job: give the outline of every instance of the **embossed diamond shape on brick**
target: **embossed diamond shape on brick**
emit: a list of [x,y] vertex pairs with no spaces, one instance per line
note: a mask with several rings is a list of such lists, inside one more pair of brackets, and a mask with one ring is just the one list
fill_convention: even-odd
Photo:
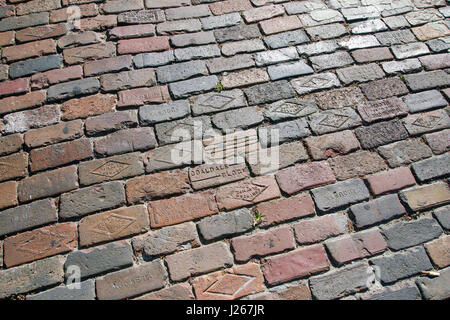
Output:
[[252,202],[269,187],[265,185],[259,185],[255,183],[244,183],[240,185],[235,187],[230,196],[235,199],[250,202]]
[[286,103],[282,105],[276,108],[275,108],[274,112],[283,113],[285,114],[296,115],[303,111],[308,106],[299,104],[291,103]]
[[226,295],[234,297],[241,291],[249,284],[253,281],[254,277],[241,275],[226,274],[215,282],[208,288],[204,292],[216,294]]
[[218,94],[214,94],[208,98],[200,104],[201,106],[210,107],[216,109],[221,109],[228,104],[234,100],[235,100],[235,98],[224,95]]
[[117,161],[108,161],[96,169],[90,172],[93,174],[110,178],[114,177],[130,166],[128,163],[125,163]]
[[315,77],[317,78],[314,78],[310,79],[302,84],[300,86],[312,88],[316,88],[324,86],[327,86],[332,80],[325,78]]
[[323,120],[319,122],[320,125],[332,127],[336,128],[340,128],[346,122],[349,120],[349,117],[343,116],[344,115],[333,114],[329,114],[331,115],[327,115]]
[[427,128],[432,128],[436,126],[441,119],[440,117],[434,116],[430,116],[426,117],[419,118],[415,121],[412,124],[416,126]]
[[104,234],[108,236],[112,236],[121,232],[127,228],[137,220],[132,217],[123,216],[116,214],[111,214],[110,216],[93,227],[93,231],[99,233]]
[[64,241],[65,237],[61,235],[57,234],[39,231],[31,237],[31,238],[26,240],[18,244],[18,251],[28,252],[37,255],[42,254],[60,245]]

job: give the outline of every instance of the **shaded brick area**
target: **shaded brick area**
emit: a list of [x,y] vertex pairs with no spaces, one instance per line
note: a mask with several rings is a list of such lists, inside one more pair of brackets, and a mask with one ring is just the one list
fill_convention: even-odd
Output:
[[[30,300],[57,299],[71,300],[116,299],[160,300],[275,299],[304,300],[316,299],[407,300],[450,298],[450,245],[449,66],[449,7],[447,1],[321,0],[0,0],[0,299],[23,295]],[[70,290],[65,284],[74,267],[80,267],[80,290]],[[258,155],[278,155],[279,167],[269,167]],[[238,155],[236,163],[216,162]]]

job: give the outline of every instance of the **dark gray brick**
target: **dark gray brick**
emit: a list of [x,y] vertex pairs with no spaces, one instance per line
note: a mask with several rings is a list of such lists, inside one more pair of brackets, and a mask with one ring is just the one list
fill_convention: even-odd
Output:
[[243,233],[253,228],[254,222],[253,216],[248,209],[241,209],[235,211],[212,216],[201,220],[198,224],[199,231],[203,238],[207,240],[211,240],[232,235]]
[[450,230],[450,206],[446,206],[435,210],[434,215],[439,222],[445,229]]
[[450,152],[442,155],[433,157],[428,159],[417,162],[412,165],[413,170],[420,182],[422,182],[441,177],[448,175],[450,171]]
[[90,279],[80,283],[80,289],[70,289],[65,286],[61,286],[42,292],[35,294],[29,295],[25,298],[28,300],[90,300],[95,300],[95,280]]
[[124,24],[142,24],[164,22],[165,18],[164,11],[160,10],[141,10],[139,11],[133,11],[121,13],[117,16],[119,23]]
[[406,214],[406,210],[402,205],[397,195],[394,194],[381,197],[369,202],[353,205],[350,209],[352,215],[355,221],[357,228],[363,228],[371,226],[380,222],[386,221],[402,215]]
[[444,87],[450,85],[450,74],[449,74],[443,70],[439,70],[435,71],[425,72],[415,74],[411,74],[405,75],[405,80],[407,84],[411,90],[416,91],[431,89],[438,87]]
[[249,25],[241,24],[239,25],[230,27],[217,30],[214,31],[214,35],[216,39],[219,43],[230,41],[248,40],[249,39],[257,38],[261,36],[259,29],[256,25]]
[[328,211],[348,205],[363,201],[369,199],[369,191],[362,180],[358,179],[352,179],[327,186],[318,188],[311,191],[317,206],[321,211]]
[[161,52],[147,53],[139,54],[133,57],[133,62],[136,67],[136,68],[151,67],[155,67],[165,65],[175,60],[174,51],[163,51],[165,52]]
[[15,30],[33,26],[48,24],[49,20],[49,12],[41,12],[23,16],[14,16],[5,18],[0,21],[0,32],[11,30]]
[[[161,123],[155,125],[155,129],[158,137],[158,139],[161,145],[195,139],[202,139],[206,131],[212,128],[210,118],[206,116],[202,116],[200,117],[190,118],[172,121],[172,122]],[[184,134],[189,134],[185,137]],[[180,134],[184,136],[180,136]]]
[[100,246],[84,250],[76,251],[69,254],[65,263],[65,268],[66,276],[69,276],[68,269],[71,266],[78,266],[80,269],[80,274],[82,278],[86,278],[92,276],[108,271],[115,270],[133,265],[133,251],[131,245],[124,241],[112,243],[106,245]]
[[294,45],[303,44],[301,43],[310,42],[308,37],[303,30],[293,30],[295,31],[290,31],[269,36],[268,36],[263,39],[267,46],[272,49],[276,49]]
[[201,77],[183,81],[178,82],[169,84],[169,88],[175,98],[181,98],[186,97],[192,94],[195,94],[214,89],[219,82],[217,76],[204,76],[206,77]]
[[254,86],[244,89],[244,92],[247,97],[249,105],[255,105],[260,104],[271,103],[283,99],[294,98],[294,90],[287,80],[280,81],[262,84]]
[[389,32],[376,33],[375,35],[382,45],[388,45],[386,46],[394,45],[403,44],[417,41],[412,32],[411,31],[406,29],[407,30],[387,31]]
[[325,111],[320,113],[316,113],[310,116],[309,117],[309,123],[313,132],[317,134],[321,134],[334,132],[343,130],[359,126],[362,122],[360,118],[353,108],[349,107],[338,109]]
[[189,62],[174,64],[167,66],[163,66],[156,69],[157,78],[159,82],[164,83],[178,81],[187,79],[197,75],[203,75],[207,73],[206,64],[202,61],[189,61]]
[[46,199],[44,200],[36,201],[29,204],[20,206],[2,211],[0,215],[0,236],[36,227],[42,225],[57,221],[57,210],[54,201],[50,199]]
[[85,78],[85,79],[73,81],[55,85],[49,88],[47,92],[47,97],[48,101],[54,101],[64,99],[68,99],[76,96],[88,94],[92,94],[98,92],[100,88],[100,82],[95,78]]
[[255,66],[255,63],[252,55],[248,54],[244,54],[240,55],[236,55],[231,57],[220,57],[209,60],[206,63],[210,73],[219,73],[225,71],[230,71],[242,69],[250,67]]
[[255,107],[248,107],[244,108],[238,109],[224,112],[217,114],[212,117],[212,123],[218,128],[224,130],[238,128],[246,128],[257,125],[263,122],[264,118],[261,111],[260,111]]
[[386,288],[381,292],[374,293],[369,295],[366,295],[361,298],[364,300],[421,300],[421,296],[419,290],[416,286],[412,284],[413,285],[407,285],[403,287],[399,288],[389,288],[391,287]]
[[[261,145],[264,147],[268,147],[272,145],[276,142],[282,143],[287,141],[296,140],[310,135],[311,133],[305,120],[305,119],[292,120],[294,121],[282,122],[271,126],[263,127],[259,128],[258,133]],[[275,142],[275,138],[279,138],[279,140]]]
[[374,148],[383,145],[408,138],[409,137],[408,133],[402,123],[398,120],[394,120],[390,121],[384,122],[374,124],[366,127],[361,127],[355,130],[355,133],[363,148],[368,149]]
[[391,226],[386,226],[382,227],[382,232],[387,241],[388,245],[391,249],[398,250],[418,245],[419,244],[427,242],[438,237],[442,234],[442,230],[438,223],[433,218],[423,218],[415,221],[407,222],[399,222]]
[[114,208],[125,204],[126,201],[125,196],[125,190],[122,182],[112,182],[81,189],[61,195],[59,216],[65,219],[84,216],[91,213],[103,210]]
[[190,105],[188,101],[184,100],[178,100],[166,104],[154,105],[147,105],[139,108],[139,118],[143,124],[153,124],[161,122],[174,120],[182,118],[190,114]]
[[311,291],[314,297],[320,300],[328,300],[341,298],[368,288],[367,284],[369,278],[372,274],[368,265],[360,263],[328,273],[324,275],[312,278],[309,281]]
[[426,144],[417,140],[405,140],[384,146],[381,146],[378,150],[381,155],[387,160],[388,164],[392,167],[397,167],[433,156],[431,150]]
[[436,278],[421,278],[416,281],[425,299],[430,300],[444,300],[450,298],[450,267],[440,271],[440,276]]
[[50,55],[52,56],[47,56],[35,59],[33,59],[17,62],[10,65],[9,72],[12,79],[16,78],[32,75],[36,73],[47,71],[53,69],[58,69],[62,64],[64,58],[60,55]]
[[209,113],[214,113],[227,110],[246,106],[246,100],[242,91],[238,89],[233,90],[209,93],[201,95],[191,98],[192,106],[192,111],[195,116],[204,114]]
[[429,259],[423,247],[418,247],[410,249],[392,255],[379,257],[371,260],[374,265],[380,268],[381,273],[380,276],[382,283],[387,284],[395,282],[401,279],[416,275],[422,271],[429,270],[433,268]]
[[440,38],[427,41],[426,43],[433,52],[445,52],[450,49],[450,37],[446,37],[444,38]]

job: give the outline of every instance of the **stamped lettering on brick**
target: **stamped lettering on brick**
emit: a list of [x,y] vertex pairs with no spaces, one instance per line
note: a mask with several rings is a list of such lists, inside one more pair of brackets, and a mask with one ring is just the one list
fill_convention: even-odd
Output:
[[189,177],[194,189],[206,188],[211,186],[215,186],[244,179],[249,176],[248,170],[245,164],[244,163],[240,164],[230,165],[225,164],[215,165],[207,165],[189,169]]

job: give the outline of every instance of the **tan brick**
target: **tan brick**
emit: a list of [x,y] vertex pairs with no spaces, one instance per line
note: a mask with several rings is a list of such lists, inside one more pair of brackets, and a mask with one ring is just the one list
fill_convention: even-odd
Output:
[[147,201],[172,195],[180,194],[188,192],[190,189],[189,181],[187,173],[181,170],[176,170],[168,172],[163,172],[131,179],[127,181],[126,186],[127,201],[130,203],[134,203]]
[[31,85],[33,89],[39,89],[47,87],[51,85],[72,80],[76,80],[81,78],[83,74],[83,70],[81,66],[72,66],[67,68],[51,70],[46,72],[36,74],[31,77]]
[[134,106],[139,106],[150,103],[165,103],[171,101],[167,86],[157,86],[159,87],[140,88],[122,91],[118,92],[119,102],[118,100],[117,106],[118,108]]
[[69,252],[77,248],[77,224],[72,222],[67,223],[62,223],[44,227],[9,237],[4,240],[4,261],[6,266],[10,267],[18,265],[58,254]]
[[135,296],[141,294],[164,287],[167,275],[161,260],[156,260],[151,262],[116,272],[108,274],[102,277],[96,279],[97,296],[99,300],[110,300],[123,299],[131,296]]
[[0,138],[0,155],[5,155],[13,153],[19,151],[21,148],[23,143],[23,139],[21,134],[11,134],[13,135],[9,135],[1,137]]
[[265,290],[263,273],[262,275],[259,265],[255,263],[250,263],[237,266],[207,275],[195,278],[192,283],[196,296],[198,300],[233,300],[241,298],[245,296],[257,293]]
[[3,47],[9,45],[14,44],[15,32],[13,31],[7,31],[5,32],[1,32],[0,35],[0,47]]
[[61,7],[61,3],[60,0],[32,0],[27,2],[19,4],[16,7],[16,14],[19,15],[24,15],[32,13],[46,11],[50,11],[54,9],[57,9]]
[[20,30],[16,32],[16,37],[17,41],[24,42],[40,40],[48,38],[52,38],[60,36],[65,35],[67,31],[67,27],[66,24],[60,24],[56,25],[51,25],[32,27]]
[[343,154],[346,154],[352,151],[359,149],[360,145],[353,132],[349,130],[323,135],[316,137],[309,137],[305,139],[308,148],[314,160],[319,160],[326,159],[332,157]]
[[2,57],[6,58],[7,62],[20,60],[28,58],[37,57],[45,54],[56,53],[56,42],[51,39],[48,39],[40,41],[34,41],[29,43],[7,47],[2,50]]
[[24,138],[25,144],[30,148],[40,147],[61,142],[78,138],[83,135],[83,128],[81,120],[74,120],[67,122],[62,122],[58,124],[38,129],[31,130],[25,133]]
[[425,25],[418,27],[413,28],[411,29],[412,31],[416,36],[419,40],[424,41],[430,40],[435,38],[444,37],[450,35],[450,31],[449,29],[444,22],[436,22],[434,23],[429,23]]
[[447,184],[442,182],[438,182],[433,184],[425,185],[414,188],[408,189],[400,193],[401,197],[408,205],[411,209],[415,211],[427,209],[436,206],[450,202],[450,190]]
[[118,45],[118,54],[122,54],[133,53],[131,54],[146,52],[151,52],[169,50],[170,48],[169,41],[169,37],[165,36],[158,36],[156,37],[152,37],[135,39],[119,40]]
[[78,178],[76,165],[62,168],[34,175],[24,179],[19,182],[18,190],[19,200],[22,202],[26,202],[51,196],[59,195],[59,194],[73,190],[78,188]]
[[450,235],[446,235],[439,239],[433,241],[426,244],[425,245],[427,252],[434,264],[440,268],[444,268],[450,265]]
[[219,208],[229,210],[250,205],[280,197],[280,191],[276,182],[273,176],[264,176],[246,180],[240,182],[231,184],[221,187],[217,190],[216,198]]
[[265,69],[248,69],[243,71],[232,73],[223,76],[221,82],[224,88],[234,88],[254,84],[261,83],[269,81],[269,77]]
[[311,197],[308,193],[304,193],[290,198],[272,201],[259,204],[256,206],[256,210],[262,217],[260,225],[263,226],[267,226],[287,221],[312,215],[315,213],[315,208],[314,203]]
[[376,153],[372,153],[368,151],[362,151],[343,156],[336,157],[328,160],[329,163],[337,179],[344,180],[365,175],[374,173],[382,170],[387,169],[387,166],[382,158]]
[[168,199],[150,202],[148,208],[152,228],[156,228],[164,226],[172,225],[200,218],[216,214],[218,211],[214,198],[214,193],[211,191],[204,191],[206,192],[185,195]]
[[170,277],[173,281],[179,281],[198,274],[211,272],[224,267],[231,266],[233,263],[233,258],[227,245],[223,242],[218,242],[213,244],[204,246],[179,253],[166,257],[166,262],[168,266]]
[[149,230],[149,226],[148,215],[143,205],[139,205],[139,206],[127,207],[109,211],[85,217],[79,221],[79,232],[80,246],[84,247],[92,245],[97,243],[116,240],[122,238],[127,237],[145,232]]
[[194,300],[195,298],[193,294],[192,289],[189,283],[182,283],[180,284],[176,284],[158,291],[143,295],[134,300]]
[[0,210],[13,206],[15,206],[18,204],[17,197],[17,182],[13,181],[8,181],[10,182],[0,183],[0,194],[2,195],[0,198]]
[[96,94],[96,95],[85,97],[78,99],[74,99],[64,102],[61,107],[62,115],[62,120],[71,120],[75,119],[80,118],[84,119],[92,116],[114,111],[114,108],[116,103],[116,99],[115,95],[105,94]]
[[336,179],[330,167],[327,162],[323,161],[324,162],[314,162],[306,164],[302,164],[287,168],[280,171],[275,175],[281,190],[289,194],[293,194],[303,190],[328,184],[336,182]]
[[0,114],[18,111],[31,108],[33,107],[42,105],[46,99],[46,95],[45,91],[35,91],[21,96],[15,97],[17,96],[5,98],[0,100]]
[[8,156],[0,157],[0,181],[3,181],[18,178],[25,177],[28,173],[28,153],[18,153]]
[[215,15],[221,15],[229,13],[247,10],[252,8],[252,7],[251,3],[247,0],[228,0],[226,1],[216,2],[209,5],[211,12]]
[[294,15],[290,16],[287,16],[275,18],[267,20],[260,22],[260,26],[262,29],[263,33],[267,35],[281,32],[286,31],[297,29],[302,27],[302,24],[298,17]]

